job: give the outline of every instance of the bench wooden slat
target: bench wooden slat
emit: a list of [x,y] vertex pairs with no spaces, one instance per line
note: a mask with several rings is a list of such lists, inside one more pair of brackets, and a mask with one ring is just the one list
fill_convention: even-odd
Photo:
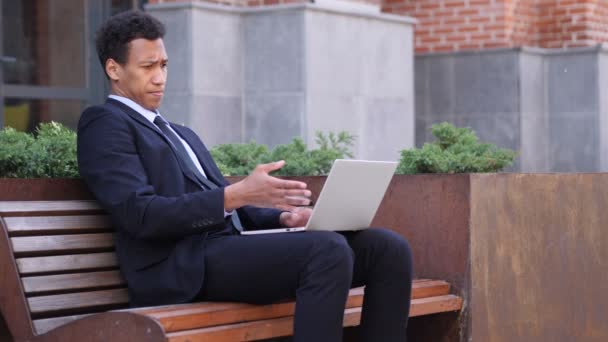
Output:
[[[212,303],[200,302],[186,305],[147,309],[139,309],[138,313],[145,314],[158,320],[167,332],[177,331],[200,328],[218,325],[249,321],[269,319],[294,315],[294,302],[280,303],[262,306],[237,303]],[[442,281],[426,281],[422,282],[413,282],[412,299],[433,296],[445,295],[449,293],[449,284]],[[350,290],[346,308],[361,307],[363,302],[364,287]]]
[[[438,280],[414,280],[412,284],[412,291],[411,298],[414,299],[448,294],[450,290],[450,284],[444,281]],[[350,289],[349,296],[358,295],[364,295],[364,287]]]
[[101,233],[97,234],[60,235],[47,236],[25,237],[15,237],[11,238],[14,254],[35,252],[41,254],[51,252],[62,252],[69,253],[79,251],[106,249],[112,248],[114,245],[111,233]]
[[[293,334],[293,317],[285,317],[281,318],[234,324],[201,329],[194,331],[187,331],[167,334],[170,342],[184,342],[188,341],[192,342],[199,341],[230,342],[239,341],[253,341],[275,337],[289,336]],[[353,308],[345,310],[343,327],[355,326],[359,324],[361,313],[361,308]]]
[[31,297],[27,299],[30,308],[30,312],[34,315],[68,311],[77,311],[77,309],[92,309],[98,307],[108,307],[112,306],[116,307],[128,304],[128,296],[127,289],[116,289],[112,290],[108,290],[89,292],[72,293],[68,294],[54,295]]
[[[182,341],[185,335],[193,341],[200,337],[193,336],[193,332],[205,331],[200,338],[205,338],[215,337],[216,331],[232,331],[225,337],[227,341],[236,341],[240,338],[238,334],[248,331],[248,327],[263,326],[268,323],[273,327],[272,332],[278,332],[285,328],[285,335],[268,335],[268,337],[279,336],[286,336],[292,333],[293,318],[288,316],[282,316],[277,318],[258,321],[218,326],[193,330],[185,330],[180,335],[179,330],[171,330],[169,334],[171,341]],[[453,295],[447,295],[435,297],[412,300],[412,304],[410,310],[410,317],[419,316],[427,314],[444,312],[457,311],[462,308],[462,299]],[[77,319],[89,316],[87,315],[77,315],[34,320],[34,325],[38,333],[41,334]],[[354,326],[359,324],[360,317],[353,313],[360,312],[360,308],[355,307],[346,309],[344,319],[345,326]],[[221,308],[228,309],[231,307],[238,307],[249,306],[246,304],[222,303],[207,303],[210,309],[217,310]],[[142,311],[137,309],[130,309],[129,311]],[[196,304],[184,304],[192,306]]]
[[104,253],[80,254],[39,257],[28,257],[15,259],[21,275],[54,272],[52,273],[100,269],[114,268],[118,267],[118,262],[115,253],[111,252]]
[[81,215],[77,216],[52,216],[8,217],[4,219],[10,236],[17,234],[22,235],[26,234],[37,235],[52,233],[63,233],[80,232],[84,233],[101,229],[106,230],[112,229],[112,225],[108,215]]
[[413,282],[412,287],[412,299],[424,298],[428,297],[448,294],[450,291],[450,284],[444,281],[436,280],[431,280],[428,281]]
[[25,292],[28,295],[37,293],[63,290],[68,291],[88,289],[93,289],[103,287],[125,285],[125,282],[117,269],[116,271],[81,273],[54,275],[43,276],[23,277],[22,280]]
[[[275,337],[286,336],[293,334],[293,316],[286,317],[210,327],[204,328],[167,333],[170,342],[180,342],[213,341],[218,342],[251,341]],[[460,310],[462,306],[462,301],[459,297],[451,295],[432,297],[412,300],[410,312],[410,317],[427,314],[454,311]],[[344,327],[360,325],[361,307],[350,308],[345,310],[344,321]]]
[[[293,334],[293,317],[284,317],[280,318],[218,326],[208,328],[172,333],[167,334],[170,342],[201,341],[230,342],[239,341],[253,341],[275,337],[288,336]],[[360,322],[361,308],[351,308],[345,310],[343,327],[357,326]]]
[[[412,287],[412,298],[419,298],[431,295],[441,295],[449,293],[449,283],[442,281],[423,279],[414,279]],[[223,303],[201,302],[200,303],[167,305],[162,306],[146,307],[131,309],[138,313],[149,315],[170,311],[182,309],[186,305],[202,305],[201,310],[203,311],[208,310],[208,306],[215,305],[235,305],[235,303]],[[349,296],[356,295],[363,295],[364,287],[359,287],[350,290]]]
[[[260,306],[240,303],[226,303],[222,306],[212,306],[204,305],[197,307],[191,307],[198,304],[192,304],[180,310],[170,311],[148,315],[159,321],[166,332],[171,332],[238,323],[242,322],[263,320],[284,317],[293,316],[295,311],[295,301]],[[363,298],[362,294],[350,295],[346,304],[346,308],[361,307]],[[217,304],[215,303],[203,303],[206,304]]]
[[455,311],[459,311],[462,307],[463,302],[462,298],[455,295],[445,295],[441,296],[437,296],[412,300],[409,317],[413,317],[432,314]]
[[27,216],[50,215],[78,215],[102,213],[103,211],[101,207],[96,201],[85,200],[83,201],[0,201],[0,216]]

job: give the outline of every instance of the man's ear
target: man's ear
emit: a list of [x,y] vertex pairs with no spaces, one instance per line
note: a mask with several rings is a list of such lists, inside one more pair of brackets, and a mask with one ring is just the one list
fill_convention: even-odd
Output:
[[105,70],[107,74],[111,81],[118,81],[120,77],[121,67],[121,65],[113,59],[111,58],[110,58],[106,60],[105,66]]

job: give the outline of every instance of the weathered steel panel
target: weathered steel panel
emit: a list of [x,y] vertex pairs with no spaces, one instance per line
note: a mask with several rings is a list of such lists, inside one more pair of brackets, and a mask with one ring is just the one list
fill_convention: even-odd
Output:
[[497,174],[493,175],[473,175],[471,179],[471,296],[472,341],[548,341],[563,342],[608,341],[608,174]]
[[464,175],[395,175],[372,224],[374,226],[386,227],[395,230],[408,239],[413,252],[416,277],[443,279],[451,283],[456,292],[460,294],[465,287],[465,274],[467,273],[469,225],[469,175]]
[[22,179],[0,178],[0,201],[15,201],[19,200],[23,201],[38,200],[36,201],[47,200],[75,200],[94,199],[83,180],[79,179]]

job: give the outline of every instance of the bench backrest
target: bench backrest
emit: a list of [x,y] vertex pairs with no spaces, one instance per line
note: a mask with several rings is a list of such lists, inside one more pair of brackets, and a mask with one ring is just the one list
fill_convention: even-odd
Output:
[[0,269],[2,276],[0,288],[8,290],[0,296],[0,307],[13,336],[18,339],[43,333],[53,328],[92,313],[128,307],[128,297],[125,283],[119,272],[117,260],[114,252],[113,229],[109,218],[95,201],[78,201],[32,202],[0,202]]

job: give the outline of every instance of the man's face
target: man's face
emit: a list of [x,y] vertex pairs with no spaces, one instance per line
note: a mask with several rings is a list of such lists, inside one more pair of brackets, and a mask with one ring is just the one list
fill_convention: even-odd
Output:
[[111,79],[112,91],[117,95],[129,98],[143,107],[150,110],[155,110],[160,106],[164,92],[167,75],[167,65],[168,59],[162,39],[150,40],[141,38],[130,41],[126,64],[121,65],[110,58],[106,64],[106,71]]

